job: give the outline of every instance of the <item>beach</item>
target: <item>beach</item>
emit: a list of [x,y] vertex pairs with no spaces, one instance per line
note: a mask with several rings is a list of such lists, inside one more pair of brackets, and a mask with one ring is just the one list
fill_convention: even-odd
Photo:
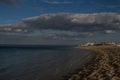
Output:
[[86,50],[91,51],[95,53],[92,59],[89,61],[79,69],[78,69],[73,73],[68,75],[68,79],[66,80],[120,80],[120,47],[114,46],[87,46],[85,47],[76,47],[84,50]]

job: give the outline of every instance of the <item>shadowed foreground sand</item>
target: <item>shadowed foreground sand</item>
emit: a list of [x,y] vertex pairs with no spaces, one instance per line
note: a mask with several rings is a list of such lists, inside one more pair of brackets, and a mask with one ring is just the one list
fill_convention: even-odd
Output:
[[120,47],[112,46],[90,46],[88,47],[78,47],[78,48],[91,51],[95,52],[95,54],[94,58],[85,65],[80,69],[70,75],[69,76],[67,80],[120,80]]

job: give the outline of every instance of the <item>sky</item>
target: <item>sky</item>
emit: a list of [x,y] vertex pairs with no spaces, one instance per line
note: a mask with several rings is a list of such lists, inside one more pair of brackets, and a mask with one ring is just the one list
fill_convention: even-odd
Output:
[[120,7],[119,3],[120,5],[120,0],[0,0],[0,23],[3,24],[10,23],[14,23],[19,21],[23,18],[28,17],[40,15],[42,14],[55,13],[67,12],[74,13],[90,13],[107,12],[115,12],[119,13],[120,11]]
[[[76,45],[77,43],[87,41],[85,42],[92,41],[118,41],[119,43],[119,36],[118,38],[120,27],[120,4],[120,0],[0,0],[0,35],[6,35],[10,34],[11,35],[18,35],[22,33],[22,34],[32,36],[39,36],[41,41],[46,41],[49,45],[50,40],[51,40],[53,44],[56,40],[56,44],[61,42],[61,43],[65,44],[66,42],[73,43],[77,42]],[[5,43],[4,41],[6,38],[5,39],[1,36],[3,38],[3,42],[1,39],[0,41],[1,43]],[[8,39],[14,39],[13,36]]]

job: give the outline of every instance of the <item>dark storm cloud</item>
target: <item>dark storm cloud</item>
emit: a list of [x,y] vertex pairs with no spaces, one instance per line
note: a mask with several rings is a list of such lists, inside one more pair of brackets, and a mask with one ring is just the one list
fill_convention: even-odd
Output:
[[[44,32],[48,34],[46,34],[47,38],[51,37],[50,38],[52,37],[54,39],[60,39],[58,38],[63,39],[67,39],[70,38],[68,39],[73,38],[79,39],[82,38],[93,37],[94,35],[94,34],[87,32],[81,32],[67,31],[61,31],[55,30],[57,31],[53,30],[51,33],[49,30],[48,30]],[[45,35],[44,34],[44,36],[45,36]]]
[[15,6],[24,1],[26,0],[0,0],[0,3],[4,3],[6,5],[11,6]]
[[23,24],[25,23],[20,23],[18,24],[12,24],[0,25],[0,33],[28,33],[28,32],[32,30],[30,28],[29,31],[27,25]]
[[[86,14],[82,14],[66,13],[60,13],[58,14],[46,14],[38,16],[33,17],[25,18],[18,24],[14,25],[15,24],[11,25],[4,25],[4,28],[1,24],[0,29],[0,30],[4,32],[21,32],[19,33],[24,32],[31,32],[35,30],[44,30],[42,29],[46,30],[50,29],[53,30],[66,31],[70,31],[84,33],[84,32],[87,33],[91,33],[90,35],[88,34],[83,34],[81,35],[80,33],[81,37],[83,35],[94,36],[92,34],[92,32],[103,31],[101,32],[105,31],[105,33],[112,33],[112,31],[119,31],[120,29],[120,14],[116,13],[100,13]],[[60,33],[58,34],[62,34],[61,36],[63,35],[63,34],[64,33]],[[59,35],[57,34],[56,34],[57,36]],[[76,36],[75,33],[74,36]],[[70,36],[72,36],[71,34]]]
[[46,29],[61,30],[67,30],[80,31],[84,32],[82,31],[89,31],[87,32],[96,31],[111,30],[120,30],[120,14],[116,13],[102,13],[86,14],[76,14],[64,13],[61,13],[57,14],[49,14],[33,17],[23,19],[22,22],[32,28],[37,29]]

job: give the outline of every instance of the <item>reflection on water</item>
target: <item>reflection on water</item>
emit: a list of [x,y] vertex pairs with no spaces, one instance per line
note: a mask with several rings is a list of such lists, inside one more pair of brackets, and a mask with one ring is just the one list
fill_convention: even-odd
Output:
[[82,63],[89,58],[91,53],[77,49],[67,48],[63,48],[57,47],[59,48],[1,48],[0,51],[0,80],[56,80],[54,79],[59,78],[64,75],[71,71],[72,71],[80,66],[81,62]]

